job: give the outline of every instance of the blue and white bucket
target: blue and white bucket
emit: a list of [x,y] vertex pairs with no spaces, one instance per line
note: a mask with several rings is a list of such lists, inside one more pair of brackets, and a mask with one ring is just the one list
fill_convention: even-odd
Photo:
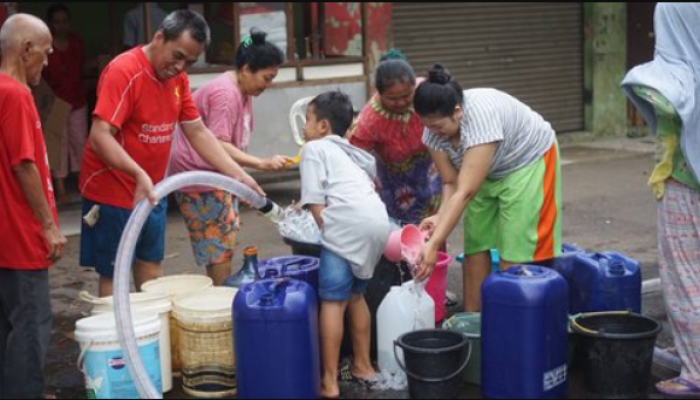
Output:
[[[81,347],[81,354],[77,364],[85,376],[87,395],[88,399],[141,399],[126,365],[123,352],[119,344],[115,316],[112,312],[102,315],[86,318],[77,322],[75,336]],[[133,322],[140,353],[149,376],[158,390],[162,393],[162,383],[159,336],[161,329],[161,324],[158,314],[136,312]]]
[[[168,394],[173,388],[171,342],[170,322],[172,307],[172,303],[169,295],[160,293],[131,293],[130,296],[131,307],[134,312],[153,313],[157,313],[160,317],[161,325],[160,337],[159,337],[163,392]],[[113,297],[99,298],[92,296],[86,292],[82,292],[78,295],[82,300],[94,306],[90,315],[95,316],[114,312],[114,301]]]

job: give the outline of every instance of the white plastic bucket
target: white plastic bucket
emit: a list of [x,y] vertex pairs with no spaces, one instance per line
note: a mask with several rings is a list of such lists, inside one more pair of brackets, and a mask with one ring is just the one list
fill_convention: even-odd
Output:
[[189,395],[200,398],[222,398],[231,397],[236,394],[236,371],[234,345],[232,305],[238,290],[233,288],[218,287],[208,289],[199,293],[178,297],[175,302],[173,312],[178,327],[180,359],[182,363],[183,390]]
[[[115,316],[112,312],[106,314],[86,318],[77,322],[75,336],[81,347],[81,354],[77,364],[84,374],[86,384],[87,398],[102,399],[140,399],[139,395],[124,360],[123,352],[119,344]],[[134,314],[134,325],[139,351],[150,378],[155,384],[157,389],[162,392],[161,371],[159,340],[161,325],[158,314],[138,312]]]
[[[173,276],[165,277],[150,281],[142,285],[142,291],[146,293],[167,294],[173,303],[178,296],[182,296],[191,293],[198,293],[214,286],[212,279],[206,276],[198,275],[177,275]],[[179,356],[179,349],[178,328],[171,314],[169,326],[170,332],[171,375],[179,376],[181,369],[181,362]]]
[[[163,392],[168,394],[173,388],[172,361],[170,325],[170,320],[172,308],[172,302],[168,294],[160,293],[131,293],[130,297],[132,312],[154,313],[158,315],[161,323],[160,338],[159,336]],[[90,295],[86,292],[80,292],[80,298],[87,303],[93,305],[92,315],[101,315],[114,312],[114,301],[113,297],[98,298]]]

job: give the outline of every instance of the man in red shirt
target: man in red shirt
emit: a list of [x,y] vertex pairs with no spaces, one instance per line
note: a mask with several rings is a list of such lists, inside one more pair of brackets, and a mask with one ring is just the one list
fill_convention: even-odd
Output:
[[48,268],[63,256],[66,240],[59,229],[48,161],[40,120],[29,87],[38,85],[52,49],[52,37],[46,25],[35,17],[19,14],[8,19],[0,31],[0,50],[2,54],[0,69],[0,188],[0,244],[0,381],[0,398],[44,398],[43,372],[51,332],[51,312]]
[[[99,209],[99,219],[83,226],[81,241],[81,265],[95,268],[100,276],[100,296],[112,295],[112,282],[118,244],[134,205],[146,197],[155,205],[157,200],[153,191],[154,184],[164,179],[169,159],[175,126],[180,124],[184,133],[197,152],[220,172],[244,183],[263,194],[256,182],[224,151],[215,137],[203,123],[192,99],[186,69],[196,62],[210,40],[209,27],[200,15],[188,10],[177,10],[164,19],[151,44],[133,49],[119,56],[105,69],[98,86],[98,97],[89,143],[86,149],[81,173],[80,186],[84,199],[84,216]],[[166,201],[156,207],[143,229],[136,251],[134,278],[137,289],[144,283],[162,275],[161,266],[165,249]]]

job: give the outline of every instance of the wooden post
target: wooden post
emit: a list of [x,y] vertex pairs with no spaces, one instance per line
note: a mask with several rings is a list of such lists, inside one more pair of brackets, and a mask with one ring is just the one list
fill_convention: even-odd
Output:
[[362,1],[361,6],[361,14],[362,36],[362,53],[364,68],[364,72],[366,84],[366,96],[368,101],[371,97],[372,87],[371,79],[372,75],[371,66],[371,39],[369,33],[369,28],[368,24],[369,20],[369,10],[368,3]]
[[241,35],[240,30],[241,22],[240,3],[236,1],[233,5],[233,16],[234,22],[233,20],[234,38],[234,49],[237,49],[240,44],[241,40]]
[[144,31],[145,37],[145,42],[146,44],[150,42],[152,38],[153,31],[151,13],[152,15],[151,4],[153,3],[148,2],[144,2],[143,5],[144,25],[145,33]]
[[312,58],[316,58],[320,59],[320,41],[319,18],[319,3],[314,1],[311,5],[311,36],[312,54]]
[[295,3],[291,2],[287,2],[285,11],[286,15],[287,31],[287,60],[297,60],[296,56],[295,31],[294,8]]

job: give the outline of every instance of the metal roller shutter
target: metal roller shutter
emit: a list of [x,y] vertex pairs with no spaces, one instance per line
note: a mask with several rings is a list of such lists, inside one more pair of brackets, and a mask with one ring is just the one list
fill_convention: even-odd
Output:
[[395,45],[406,54],[419,75],[423,75],[434,62],[443,63],[464,88],[492,87],[508,92],[526,103],[550,121],[558,132],[582,130],[584,126],[583,49],[583,9],[580,3],[410,3],[396,2],[394,6],[393,17]]

